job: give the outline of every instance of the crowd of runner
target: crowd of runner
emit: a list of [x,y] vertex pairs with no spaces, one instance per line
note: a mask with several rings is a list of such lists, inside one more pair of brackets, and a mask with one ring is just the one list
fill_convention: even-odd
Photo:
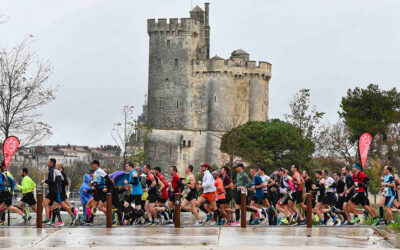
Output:
[[[297,166],[293,165],[288,169],[280,168],[268,176],[264,168],[250,167],[250,175],[246,174],[244,163],[235,164],[235,182],[231,178],[230,168],[225,167],[211,173],[209,164],[205,163],[200,166],[202,175],[201,179],[195,180],[193,165],[186,165],[184,176],[179,176],[176,166],[169,167],[169,174],[172,178],[169,183],[158,168],[145,164],[139,173],[131,162],[125,165],[125,177],[121,186],[112,176],[100,167],[100,161],[94,160],[91,164],[91,171],[83,176],[83,182],[79,191],[81,200],[82,212],[72,206],[67,197],[66,188],[70,185],[70,181],[64,171],[62,164],[57,164],[55,159],[49,159],[48,164],[48,178],[39,182],[48,186],[43,205],[45,209],[44,225],[63,226],[60,210],[66,211],[71,216],[70,225],[92,225],[98,213],[107,213],[106,194],[112,192],[112,217],[114,225],[167,225],[173,223],[176,196],[181,199],[181,210],[192,214],[195,219],[194,225],[226,225],[235,226],[240,224],[242,193],[252,200],[246,202],[246,210],[251,213],[249,225],[306,225],[306,206],[304,198],[306,193],[312,193],[312,218],[317,225],[345,226],[361,223],[361,215],[366,219],[371,218],[372,225],[381,225],[394,223],[393,212],[398,211],[400,207],[397,193],[400,188],[400,180],[394,176],[393,169],[389,166],[384,167],[381,182],[381,195],[378,202],[379,214],[375,212],[368,199],[367,186],[370,180],[363,171],[359,163],[354,164],[351,169],[343,167],[340,172],[329,173],[326,169],[311,174],[305,171],[300,172]],[[27,207],[36,212],[36,203],[34,192],[36,185],[28,175],[28,169],[23,168],[20,173],[22,178],[21,185],[16,184],[12,175],[1,166],[0,191],[0,224],[4,223],[6,210],[19,214],[25,223],[32,218]],[[16,207],[12,205],[12,197],[15,188],[21,189],[23,196]],[[206,214],[205,220],[201,220],[200,211]]]

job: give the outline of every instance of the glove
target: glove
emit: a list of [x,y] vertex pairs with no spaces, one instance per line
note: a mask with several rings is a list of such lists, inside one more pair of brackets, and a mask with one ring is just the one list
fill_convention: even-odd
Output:
[[57,202],[60,203],[62,202],[61,197],[61,196],[58,192],[57,197]]

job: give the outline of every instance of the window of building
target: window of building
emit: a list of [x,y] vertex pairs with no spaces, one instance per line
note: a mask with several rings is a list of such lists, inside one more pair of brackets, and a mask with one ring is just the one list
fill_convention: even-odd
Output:
[[189,140],[188,143],[188,147],[191,147],[191,140]]
[[179,108],[179,101],[177,99],[176,106],[178,110]]
[[216,95],[214,99],[215,103],[217,102],[217,98]]
[[161,99],[159,103],[159,107],[161,110],[162,103]]
[[178,66],[178,59],[176,57],[175,62],[175,66]]
[[169,49],[170,45],[170,40],[167,40],[167,46]]
[[172,157],[172,145],[170,145],[170,157]]
[[186,146],[186,140],[183,140],[182,145],[183,148],[187,147]]

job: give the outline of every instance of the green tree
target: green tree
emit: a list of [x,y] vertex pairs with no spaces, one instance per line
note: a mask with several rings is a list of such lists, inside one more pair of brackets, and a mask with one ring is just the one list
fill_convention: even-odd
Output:
[[356,142],[362,134],[366,132],[370,133],[373,138],[378,135],[384,140],[386,140],[388,131],[391,124],[395,124],[400,122],[400,94],[396,88],[387,91],[379,89],[379,85],[371,84],[365,89],[357,87],[354,90],[350,89],[347,92],[347,96],[342,98],[340,107],[343,110],[339,112],[340,117],[344,118],[345,123],[350,132],[350,142]]
[[271,170],[277,167],[287,167],[292,164],[299,164],[303,165],[310,160],[311,155],[314,151],[314,144],[310,139],[304,138],[300,130],[289,123],[277,119],[265,121],[251,121],[243,125],[239,126],[224,134],[221,143],[221,152],[227,152],[231,146],[230,138],[234,132],[236,140],[232,142],[235,143],[236,155],[240,157],[245,161],[257,166],[263,166],[267,167]]

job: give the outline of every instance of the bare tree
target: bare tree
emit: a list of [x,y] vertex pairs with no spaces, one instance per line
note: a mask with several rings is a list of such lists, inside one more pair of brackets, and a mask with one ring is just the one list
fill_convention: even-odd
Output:
[[348,129],[342,120],[340,120],[336,123],[331,125],[325,125],[320,135],[319,147],[317,146],[318,150],[316,154],[317,156],[330,158],[341,159],[345,160],[348,165],[352,165],[356,159],[355,155],[356,153],[357,147],[355,143],[350,142],[350,133]]
[[133,118],[134,110],[134,106],[124,106],[122,112],[123,117],[123,121],[115,123],[111,132],[111,135],[115,143],[120,147],[122,151],[122,155],[124,164],[129,160],[140,164],[145,157],[143,150],[143,141],[147,139],[147,134],[151,131],[149,127],[144,124],[140,124],[138,120]]
[[228,118],[224,120],[217,125],[218,130],[225,133],[218,133],[220,134],[213,133],[213,135],[221,140],[225,137],[224,143],[221,147],[222,151],[228,154],[229,158],[229,163],[231,171],[233,174],[235,160],[235,156],[237,151],[237,144],[236,142],[238,138],[237,134],[232,132],[233,129],[247,122],[245,109],[240,105],[236,105],[233,114]]
[[54,95],[55,89],[46,86],[46,82],[51,74],[52,68],[48,61],[40,61],[36,59],[35,54],[30,51],[31,36],[28,36],[22,43],[17,45],[9,51],[3,48],[0,52],[0,130],[5,138],[11,135],[19,136],[22,146],[36,144],[43,141],[52,135],[51,128],[48,124],[37,120],[42,116],[38,111],[39,108],[55,99]]

